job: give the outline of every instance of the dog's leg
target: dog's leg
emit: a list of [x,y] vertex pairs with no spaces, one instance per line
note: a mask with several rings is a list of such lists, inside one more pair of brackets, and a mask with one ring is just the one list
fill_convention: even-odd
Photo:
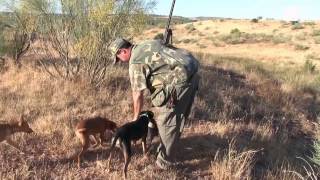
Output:
[[121,144],[124,157],[125,161],[124,167],[123,169],[124,179],[128,178],[127,177],[127,171],[129,163],[131,159],[131,145],[129,140],[129,142],[127,141],[123,141]]
[[[111,165],[110,167],[111,161],[111,159],[113,155],[114,147],[111,147],[109,156],[108,161],[108,172],[112,171],[111,170]],[[117,140],[121,143],[119,144],[122,144],[121,141],[122,143],[121,139],[119,139]]]
[[110,166],[111,162],[110,164],[113,153],[113,149],[111,149],[110,152],[108,160],[108,166],[107,164],[108,169],[108,172],[110,172]]
[[146,155],[147,149],[146,142],[146,138],[142,138],[141,142],[142,144],[143,154]]
[[141,139],[143,140],[140,142],[142,142],[143,156],[144,154],[143,160],[147,160],[148,159],[149,151],[147,146],[146,137]]
[[81,134],[80,133],[78,137],[80,138],[82,145],[82,149],[78,155],[78,159],[77,160],[78,164],[78,168],[80,168],[81,158],[82,155],[86,152],[90,145],[89,142],[89,137],[85,135]]
[[7,144],[10,145],[20,152],[24,154],[25,154],[25,152],[19,148],[19,147],[16,143],[11,140],[12,139],[7,138],[6,141]]
[[100,143],[100,140],[98,143],[97,139],[99,139],[95,136],[97,135],[90,135],[89,137],[92,142],[93,142],[92,147],[92,148],[96,148]]
[[103,131],[101,132],[100,133],[100,142],[101,146],[106,146],[107,144],[106,139],[106,135],[104,131]]

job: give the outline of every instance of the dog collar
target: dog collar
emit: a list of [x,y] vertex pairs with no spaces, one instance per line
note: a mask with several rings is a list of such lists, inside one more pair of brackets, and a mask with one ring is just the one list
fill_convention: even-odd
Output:
[[148,118],[150,117],[146,114],[142,114],[138,116],[141,117],[146,116]]

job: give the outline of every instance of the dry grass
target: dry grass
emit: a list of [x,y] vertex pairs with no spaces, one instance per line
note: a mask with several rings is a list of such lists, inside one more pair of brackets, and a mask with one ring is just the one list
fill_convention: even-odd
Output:
[[251,174],[253,169],[254,163],[254,156],[256,152],[256,151],[249,150],[251,151],[242,152],[240,153],[235,150],[234,145],[235,142],[231,142],[229,146],[228,152],[224,155],[220,155],[218,151],[214,160],[211,165],[212,174],[212,178],[214,179],[221,180],[229,180],[252,179]]
[[[306,164],[296,157],[308,158],[313,152],[313,142],[319,129],[318,118],[320,102],[319,97],[319,73],[316,69],[312,74],[303,70],[305,56],[312,54],[312,57],[318,57],[317,51],[318,45],[310,45],[310,50],[315,52],[295,51],[291,45],[249,44],[216,47],[205,43],[204,37],[198,38],[199,32],[205,34],[209,32],[229,33],[231,29],[238,28],[242,31],[257,33],[269,33],[276,29],[280,32],[292,33],[291,27],[283,28],[280,22],[251,23],[244,21],[209,21],[194,24],[197,37],[184,34],[185,25],[177,26],[175,34],[181,33],[182,39],[197,39],[198,43],[206,45],[201,50],[191,44],[180,43],[179,46],[207,53],[195,53],[201,61],[201,87],[194,105],[190,123],[186,128],[178,147],[176,159],[182,163],[181,167],[167,171],[156,171],[154,167],[155,155],[151,155],[150,159],[143,161],[141,146],[134,146],[134,156],[129,168],[130,179],[288,179],[299,179],[298,173],[303,177],[307,177]],[[101,88],[94,88],[84,79],[78,79],[74,82],[50,78],[46,73],[30,64],[19,70],[9,66],[8,70],[0,73],[0,120],[9,121],[24,113],[36,133],[32,135],[19,134],[14,137],[28,154],[22,155],[4,144],[0,144],[0,179],[120,179],[123,157],[119,154],[114,157],[112,171],[108,173],[106,165],[110,147],[92,149],[85,155],[83,168],[78,169],[72,159],[75,153],[79,151],[80,145],[74,134],[73,129],[78,120],[85,117],[97,115],[105,116],[122,125],[132,117],[132,105],[127,67],[111,67],[106,81]],[[157,28],[146,32],[154,35],[160,32]],[[309,31],[309,26],[305,26],[304,31]],[[313,60],[318,68],[317,59]],[[148,103],[144,108],[151,108]],[[316,167],[312,167],[317,174]]]

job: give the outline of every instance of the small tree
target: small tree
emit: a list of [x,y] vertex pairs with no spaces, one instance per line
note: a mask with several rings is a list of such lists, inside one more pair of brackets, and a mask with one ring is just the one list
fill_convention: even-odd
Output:
[[12,8],[13,13],[8,13],[7,16],[3,17],[0,23],[0,31],[1,29],[0,40],[1,38],[0,52],[2,55],[6,55],[14,60],[14,64],[20,66],[21,62],[20,61],[24,54],[29,50],[31,43],[31,35],[34,28],[35,23],[33,21],[33,17],[26,13],[16,8]]
[[98,85],[104,80],[109,63],[110,65],[108,47],[112,40],[117,36],[132,37],[139,32],[145,23],[146,12],[154,6],[154,1],[145,5],[143,0],[112,0],[108,1],[102,0],[61,0],[57,1],[47,0],[21,0],[27,10],[37,17],[37,32],[41,36],[42,48],[46,50],[47,55],[46,59],[50,58],[51,66],[49,66],[43,60],[41,62],[46,71],[53,77],[61,77],[65,79],[72,79],[78,76],[79,72],[88,77],[91,83]]

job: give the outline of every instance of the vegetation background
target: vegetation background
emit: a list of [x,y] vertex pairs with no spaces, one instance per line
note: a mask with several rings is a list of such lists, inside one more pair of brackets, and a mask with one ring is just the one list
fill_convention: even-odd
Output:
[[[156,171],[154,167],[155,155],[146,160],[142,159],[141,147],[137,145],[134,149],[135,155],[129,167],[129,175],[130,179],[261,179],[318,179],[320,175],[320,143],[319,122],[320,102],[319,98],[320,84],[320,21],[293,22],[281,21],[259,17],[252,19],[235,19],[213,18],[190,19],[182,17],[173,17],[173,45],[192,51],[201,63],[201,86],[190,119],[178,147],[176,158],[182,163],[181,167],[167,171]],[[18,134],[13,137],[28,154],[23,155],[4,144],[0,144],[0,179],[120,179],[123,160],[121,153],[114,158],[111,172],[107,170],[106,162],[109,152],[109,147],[99,147],[88,152],[85,156],[82,169],[78,169],[73,160],[74,154],[80,150],[80,144],[74,133],[75,124],[81,119],[98,115],[105,116],[121,125],[132,118],[132,105],[127,65],[110,66],[108,46],[115,37],[120,36],[126,37],[135,43],[148,39],[160,38],[167,18],[150,14],[156,2],[147,3],[142,0],[112,1],[94,0],[60,0],[61,7],[56,5],[57,1],[41,0],[31,0],[9,1],[1,0],[2,5],[6,5],[11,12],[1,12],[0,17],[0,114],[1,123],[15,120],[23,113],[36,133],[31,135]],[[148,99],[146,109],[151,107]]]

